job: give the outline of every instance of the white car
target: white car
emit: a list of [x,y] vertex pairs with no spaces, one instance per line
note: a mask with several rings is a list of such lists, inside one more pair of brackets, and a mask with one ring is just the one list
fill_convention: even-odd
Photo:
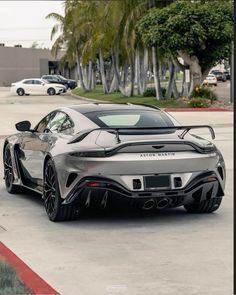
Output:
[[209,74],[205,79],[203,82],[203,85],[212,85],[217,86],[217,79],[215,75],[213,74]]
[[28,94],[46,94],[51,95],[60,94],[64,92],[66,92],[66,87],[61,84],[52,84],[47,81],[43,79],[37,78],[30,78],[28,79],[24,79],[18,82],[13,83],[12,82],[10,91],[14,94],[19,94],[17,95],[22,96]]

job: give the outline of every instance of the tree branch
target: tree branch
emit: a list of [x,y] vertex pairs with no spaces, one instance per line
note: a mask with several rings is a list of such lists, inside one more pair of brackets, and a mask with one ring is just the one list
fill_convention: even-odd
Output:
[[183,72],[186,71],[184,70],[188,68],[181,63],[179,61],[177,57],[173,57],[172,60],[175,66],[179,68],[181,68],[179,69]]
[[181,50],[180,50],[177,52],[179,55],[185,62],[186,63],[189,65],[191,65],[192,61],[190,55],[185,52]]

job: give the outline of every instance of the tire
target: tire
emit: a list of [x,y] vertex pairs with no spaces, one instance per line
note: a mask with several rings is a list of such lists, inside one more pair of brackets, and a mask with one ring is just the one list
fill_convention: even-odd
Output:
[[24,96],[25,94],[25,92],[23,88],[18,88],[17,91],[16,91],[19,96]]
[[78,216],[79,211],[77,207],[74,205],[62,205],[62,200],[60,196],[60,192],[59,187],[56,170],[53,162],[50,158],[45,165],[44,174],[44,187],[43,196],[45,209],[49,219],[52,221],[66,221],[75,220]]
[[55,95],[56,93],[55,89],[51,87],[51,88],[48,89],[47,93],[50,95]]
[[187,212],[190,213],[211,213],[217,210],[220,206],[222,199],[222,197],[216,197],[218,198],[213,198],[209,200],[205,200],[198,203],[189,204],[184,206]]
[[7,144],[4,149],[3,156],[4,170],[4,174],[5,186],[7,191],[12,194],[20,193],[21,191],[21,187],[13,184],[14,182],[14,175],[13,171],[12,160],[10,150],[10,146],[11,145]]

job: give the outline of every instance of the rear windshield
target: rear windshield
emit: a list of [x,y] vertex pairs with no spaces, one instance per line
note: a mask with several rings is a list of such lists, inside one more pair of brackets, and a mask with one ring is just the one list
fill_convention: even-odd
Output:
[[173,123],[167,115],[159,111],[127,110],[111,111],[85,113],[84,115],[100,127],[104,127],[123,128],[127,127],[128,128],[138,128],[161,127],[170,127],[175,125]]

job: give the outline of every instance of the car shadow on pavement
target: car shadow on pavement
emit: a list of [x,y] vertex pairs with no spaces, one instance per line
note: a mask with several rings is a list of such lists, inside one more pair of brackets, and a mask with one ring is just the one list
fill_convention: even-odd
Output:
[[[80,215],[76,220],[67,222],[59,222],[61,227],[67,227],[88,226],[88,227],[96,225],[96,226],[100,225],[103,227],[104,225],[123,226],[123,225],[132,224],[132,226],[137,226],[149,224],[169,224],[175,222],[188,222],[192,222],[208,220],[215,220],[220,218],[219,213],[207,214],[188,214],[182,206],[177,208],[166,209],[158,210],[139,210],[131,208],[116,209],[114,208],[104,209],[83,209]],[[43,201],[40,194],[27,189],[25,189],[22,193],[15,195],[10,194],[6,197],[13,197],[18,199],[18,201],[28,202],[32,205],[37,207],[36,210],[44,208]],[[45,217],[47,220],[47,216],[45,212]],[[15,202],[13,204],[15,207]]]
[[4,197],[9,198],[15,198],[23,200],[29,202],[34,203],[39,206],[43,206],[43,201],[41,195],[38,193],[30,190],[26,188],[25,188],[20,192],[16,194],[8,194],[10,193],[6,192],[4,186],[2,189],[0,186],[0,190],[1,196],[2,194],[1,192],[4,192]]
[[216,220],[220,217],[218,213],[208,214],[188,214],[183,207],[178,207],[180,208],[166,209],[153,211],[149,211],[119,210],[105,210],[107,211],[99,210],[85,210],[77,220],[72,222],[76,226],[80,225],[93,226],[95,223],[97,227],[100,224],[102,227],[107,224],[120,227],[128,224],[133,226],[148,225],[154,224],[153,225],[161,224],[160,225],[175,223],[177,222],[182,223],[184,222],[189,223],[198,221],[211,220]]

